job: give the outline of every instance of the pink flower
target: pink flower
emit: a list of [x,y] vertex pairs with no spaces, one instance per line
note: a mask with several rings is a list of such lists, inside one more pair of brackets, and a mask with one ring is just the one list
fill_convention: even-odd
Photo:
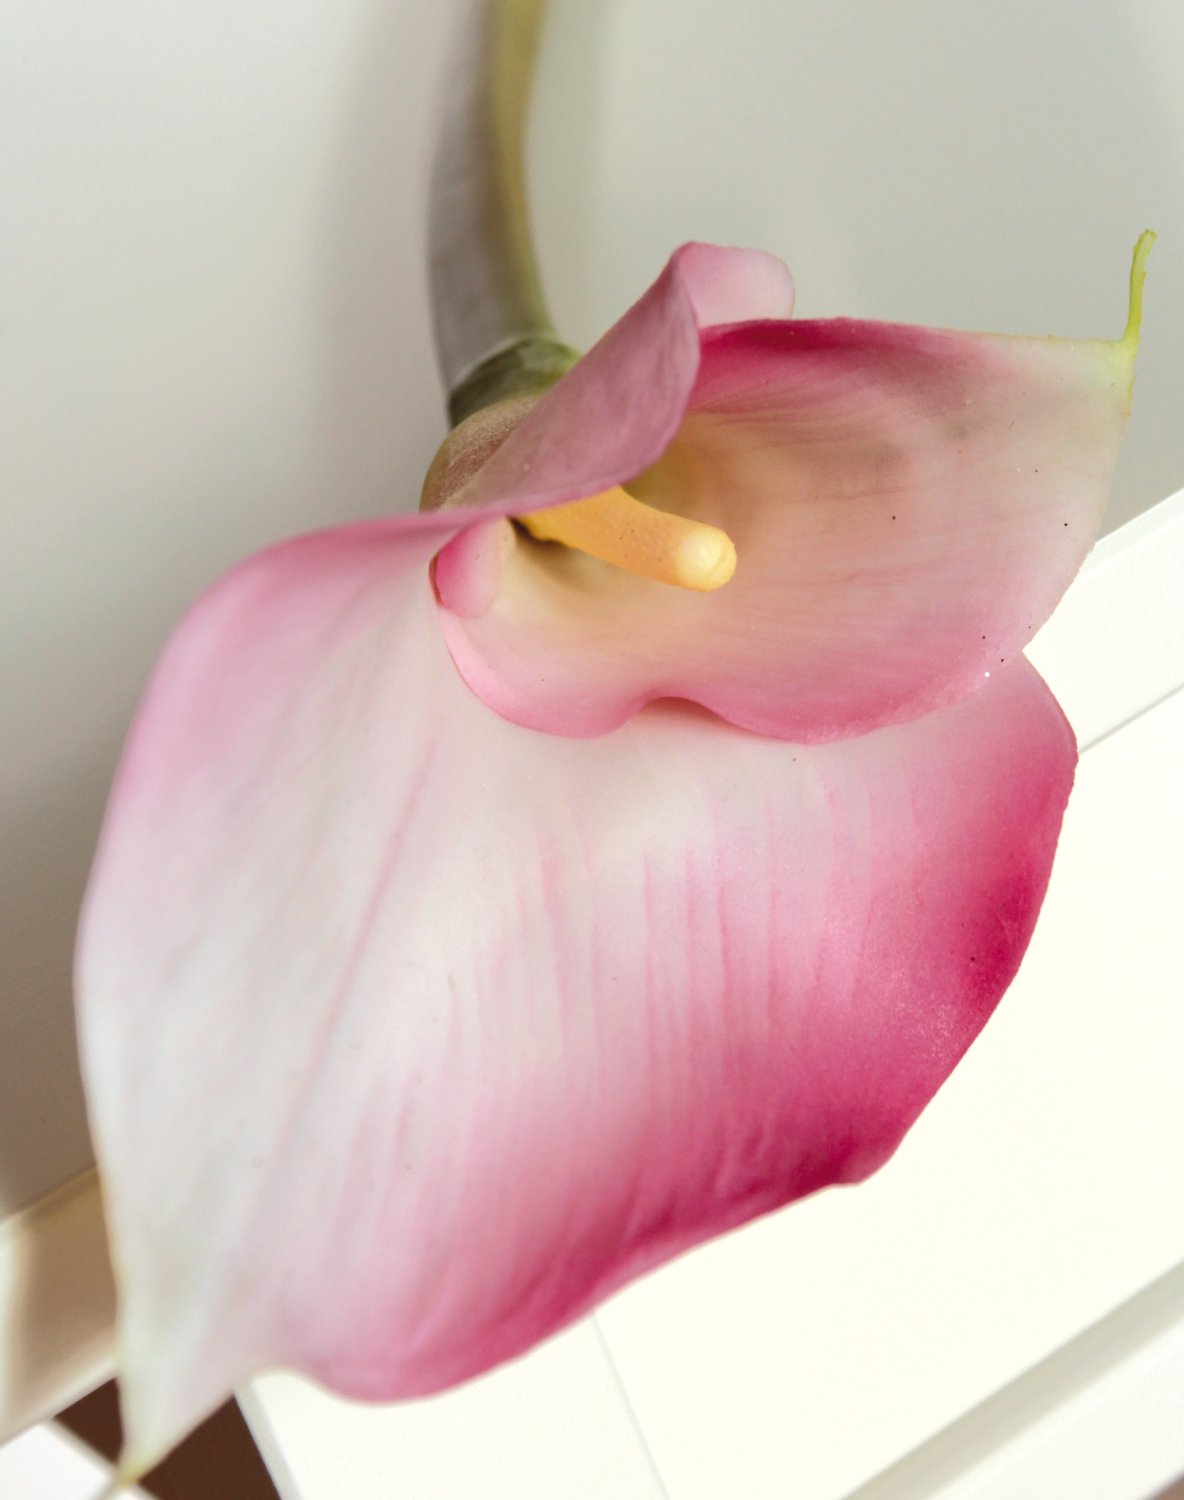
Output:
[[[1113,344],[978,336],[853,321],[788,322],[793,288],[781,263],[758,253],[689,245],[593,351],[544,396],[473,418],[430,481],[445,507],[304,537],[252,558],[205,594],[167,646],[125,750],[85,908],[77,966],[83,1057],[121,1290],[120,1356],[133,1471],[155,1459],[237,1384],[265,1366],[292,1365],[356,1397],[414,1397],[468,1378],[526,1349],[644,1270],[710,1236],[831,1183],[858,1181],[883,1163],[987,1019],[1017,968],[1044,892],[1076,758],[1072,731],[1021,651],[1080,566],[1098,526],[1130,400],[1145,242],[1139,243],[1128,334]],[[731,582],[707,592],[671,587],[510,527],[539,511],[623,486],[652,506],[716,529],[692,532],[701,584],[737,560]],[[618,525],[620,496],[590,508],[605,552],[631,568],[673,569],[688,531],[651,510]]]

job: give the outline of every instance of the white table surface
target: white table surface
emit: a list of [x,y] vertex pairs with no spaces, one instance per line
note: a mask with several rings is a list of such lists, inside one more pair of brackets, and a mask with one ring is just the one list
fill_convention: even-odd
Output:
[[[0,518],[0,687],[4,753],[0,767],[0,1220],[30,1206],[90,1161],[71,1040],[69,958],[75,912],[119,739],[159,642],[186,602],[221,570],[253,548],[300,529],[411,504],[443,426],[431,368],[421,263],[426,158],[447,7],[438,0],[209,0],[197,9],[137,0],[6,0],[0,9]],[[773,248],[794,268],[802,315],[846,313],[1025,332],[1116,333],[1122,325],[1129,247],[1144,226],[1161,231],[1151,266],[1136,412],[1119,475],[1112,523],[1162,498],[1184,481],[1184,340],[1184,8],[1175,0],[950,6],[935,0],[794,0],[554,0],[531,148],[542,259],[562,328],[574,341],[590,341],[651,278],[674,243],[691,236]],[[1103,928],[1130,951],[1142,919],[1109,909]],[[629,1317],[661,1319],[661,1294],[640,1292]],[[638,1392],[663,1377],[640,1360],[631,1377]],[[1063,1109],[1051,1080],[1042,1106],[1053,1121]],[[778,1231],[753,1231],[754,1256]],[[1123,1204],[1108,1221],[1121,1238]]]

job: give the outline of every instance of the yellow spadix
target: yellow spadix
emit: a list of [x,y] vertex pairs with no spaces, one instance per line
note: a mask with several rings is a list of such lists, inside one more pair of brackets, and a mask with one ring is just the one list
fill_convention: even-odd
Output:
[[655,509],[616,487],[583,499],[517,517],[521,525],[537,540],[556,542],[588,554],[628,572],[682,588],[706,592],[720,587],[732,578],[737,562],[735,545],[725,532],[716,527]]

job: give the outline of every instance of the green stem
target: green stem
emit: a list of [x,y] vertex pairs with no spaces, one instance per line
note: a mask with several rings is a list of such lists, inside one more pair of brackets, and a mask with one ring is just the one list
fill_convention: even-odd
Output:
[[546,388],[569,368],[577,356],[556,336],[546,304],[531,239],[523,170],[524,121],[546,0],[470,0],[463,18],[447,83],[449,96],[434,158],[429,219],[429,267],[435,346],[453,424],[497,400]]

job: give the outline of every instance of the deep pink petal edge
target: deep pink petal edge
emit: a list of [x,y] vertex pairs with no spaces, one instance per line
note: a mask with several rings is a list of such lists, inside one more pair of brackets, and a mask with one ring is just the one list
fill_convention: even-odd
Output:
[[855,1181],[882,1162],[988,1016],[1022,955],[1044,890],[1074,761],[1072,736],[1036,673],[1019,661],[981,693],[917,722],[814,750],[757,739],[686,707],[655,708],[604,740],[548,739],[491,716],[458,679],[439,637],[423,567],[432,537],[375,526],[310,538],[252,560],[209,594],[170,644],[129,743],[86,902],[78,962],[82,1053],[121,1286],[121,1360],[133,1461],[153,1459],[252,1372],[279,1362],[305,1370],[350,1395],[417,1396],[467,1378],[527,1348],[639,1272],[721,1230],[834,1181]]

